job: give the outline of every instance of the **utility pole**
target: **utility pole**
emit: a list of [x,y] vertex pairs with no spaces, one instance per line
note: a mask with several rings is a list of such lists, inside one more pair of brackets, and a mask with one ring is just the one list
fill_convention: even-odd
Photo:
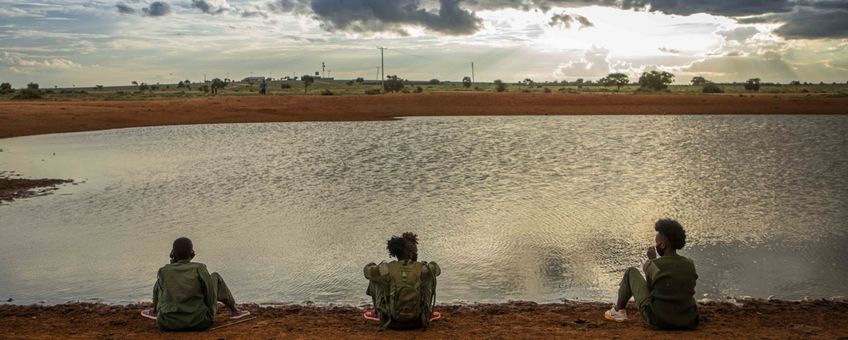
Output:
[[475,81],[475,77],[474,62],[471,62],[471,71],[472,85]]
[[376,69],[377,73],[376,74],[375,82],[379,82],[380,74],[381,67],[377,66]]
[[384,81],[385,83],[384,60],[384,50],[388,48],[381,47],[377,47],[381,52],[381,85],[384,89],[385,88]]
[[325,76],[325,66],[326,66],[324,62],[322,62],[322,78],[326,77]]

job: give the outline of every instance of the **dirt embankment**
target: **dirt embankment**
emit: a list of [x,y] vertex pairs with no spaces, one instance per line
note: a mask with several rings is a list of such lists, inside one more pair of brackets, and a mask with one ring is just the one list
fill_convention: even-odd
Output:
[[0,202],[41,195],[48,193],[53,190],[55,190],[57,185],[74,182],[72,180],[52,179],[31,179],[9,178],[4,178],[0,173]]
[[515,93],[430,93],[369,96],[284,96],[214,97],[195,99],[133,101],[0,101],[0,138],[38,134],[161,125],[262,122],[383,120],[407,116],[509,115],[710,114],[848,114],[848,99],[816,96],[780,95],[735,96],[729,95],[669,95],[537,94]]
[[[304,338],[326,339],[341,338],[365,339],[382,338],[475,338],[498,339],[531,338],[649,338],[656,339],[701,338],[753,338],[766,339],[811,338],[848,339],[848,303],[831,301],[791,302],[754,300],[745,302],[741,308],[730,304],[709,303],[700,305],[702,317],[701,327],[694,331],[678,332],[658,331],[645,327],[632,305],[627,309],[631,319],[622,323],[606,321],[601,314],[610,305],[597,303],[538,304],[527,302],[517,302],[502,304],[439,306],[444,316],[426,331],[377,331],[378,324],[361,318],[362,309],[350,307],[312,307],[295,305],[263,308],[245,305],[258,319],[200,333],[159,333],[153,321],[138,316],[144,305],[114,306],[83,304],[67,304],[48,307],[0,305],[0,334],[5,338],[165,339],[249,339]],[[220,312],[214,326],[227,325],[226,313]]]

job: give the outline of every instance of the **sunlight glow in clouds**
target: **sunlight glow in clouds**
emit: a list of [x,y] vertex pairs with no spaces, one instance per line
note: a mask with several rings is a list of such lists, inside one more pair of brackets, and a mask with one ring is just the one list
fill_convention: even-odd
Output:
[[[388,46],[386,72],[410,79],[458,80],[469,73],[469,63],[475,60],[480,81],[499,79],[513,81],[530,77],[538,81],[551,80],[596,79],[610,72],[625,72],[634,76],[645,70],[662,69],[677,74],[678,83],[700,74],[717,81],[739,81],[752,77],[781,82],[794,81],[848,81],[848,44],[842,23],[823,20],[821,28],[800,29],[785,23],[800,15],[830,15],[833,10],[815,1],[796,8],[794,0],[777,0],[766,9],[777,11],[749,15],[748,0],[726,2],[711,14],[672,15],[657,11],[622,9],[615,6],[556,7],[543,0],[521,0],[525,7],[508,5],[516,2],[469,0],[393,0],[370,2],[383,5],[420,4],[419,10],[392,12],[374,18],[368,8],[347,8],[350,18],[328,10],[320,16],[311,10],[336,3],[318,0],[136,0],[116,1],[45,0],[38,2],[0,0],[0,81],[11,81],[17,88],[33,80],[47,86],[127,84],[133,80],[153,83],[212,77],[242,78],[252,73],[276,77],[314,73],[325,60],[337,78],[372,77],[380,58],[375,46]],[[662,7],[670,12],[685,14],[711,6],[693,0],[691,7]],[[824,39],[786,38],[779,35],[790,30],[794,34]],[[728,17],[724,13],[741,13],[744,17]],[[586,2],[561,0],[560,4]],[[440,12],[440,5],[451,11]],[[470,22],[451,22],[453,18]]]

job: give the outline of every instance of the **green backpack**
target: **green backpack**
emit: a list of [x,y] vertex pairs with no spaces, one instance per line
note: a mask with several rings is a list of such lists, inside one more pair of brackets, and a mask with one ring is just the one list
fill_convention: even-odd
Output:
[[424,301],[424,295],[421,290],[422,285],[421,274],[424,263],[413,261],[395,261],[388,264],[389,280],[389,286],[387,310],[387,317],[383,324],[383,328],[388,327],[390,323],[395,322],[403,324],[410,324],[420,322],[421,326],[426,329],[429,323],[429,319],[432,312],[432,303],[429,301]]

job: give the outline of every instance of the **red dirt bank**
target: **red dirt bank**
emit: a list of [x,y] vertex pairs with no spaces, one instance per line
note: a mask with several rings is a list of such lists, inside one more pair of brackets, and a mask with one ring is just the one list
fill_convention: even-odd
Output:
[[39,134],[96,130],[144,126],[218,123],[382,120],[408,116],[511,115],[677,114],[848,114],[848,99],[791,95],[760,95],[743,97],[726,95],[636,95],[485,93],[431,93],[370,96],[256,96],[244,97],[228,96],[193,99],[130,101],[0,101],[0,138]]

